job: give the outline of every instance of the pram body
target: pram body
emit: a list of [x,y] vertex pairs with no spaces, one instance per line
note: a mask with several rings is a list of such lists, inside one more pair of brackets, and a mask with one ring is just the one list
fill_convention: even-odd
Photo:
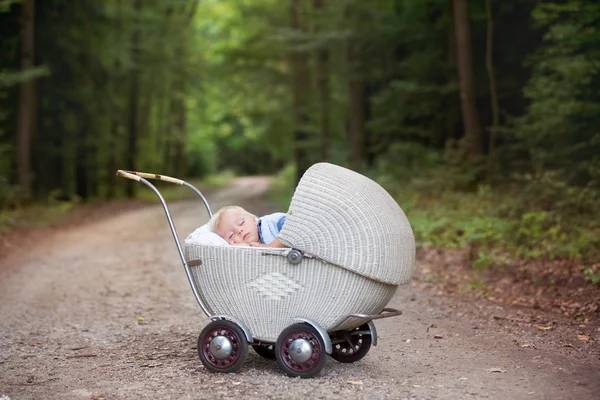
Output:
[[[405,214],[385,189],[367,177],[345,168],[327,163],[317,163],[307,170],[295,191],[279,238],[289,249],[188,244],[182,249],[166,204],[156,189],[143,178],[154,178],[192,186],[178,179],[149,174],[119,171],[120,175],[142,181],[153,188],[163,204],[195,296],[203,310],[213,322],[200,334],[198,351],[203,364],[212,371],[232,372],[240,369],[249,343],[260,354],[268,358],[276,358],[281,368],[291,376],[312,377],[322,369],[327,353],[342,362],[353,362],[363,357],[377,338],[373,320],[401,314],[398,310],[385,308],[393,296],[398,286],[409,281],[414,270],[415,246],[413,233]],[[191,187],[200,195],[208,210],[212,214],[207,201],[198,190]]]

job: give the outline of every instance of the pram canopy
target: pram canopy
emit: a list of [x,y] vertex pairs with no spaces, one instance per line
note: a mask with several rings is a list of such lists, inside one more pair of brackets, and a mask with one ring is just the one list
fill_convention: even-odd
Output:
[[313,165],[305,172],[294,193],[285,223],[279,237],[284,244],[361,275],[387,284],[398,285],[409,281],[413,273],[415,261],[415,244],[413,232],[409,222],[401,208],[385,189],[371,179],[348,169],[328,163],[319,163]]

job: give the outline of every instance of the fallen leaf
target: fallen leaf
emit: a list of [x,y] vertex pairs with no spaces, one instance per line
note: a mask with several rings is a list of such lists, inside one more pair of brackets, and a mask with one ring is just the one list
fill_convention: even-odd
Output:
[[524,344],[520,346],[523,348],[532,348],[536,349],[536,346],[533,344]]
[[362,385],[362,381],[347,381],[348,384],[357,385]]
[[577,338],[582,341],[588,341],[590,340],[590,336],[584,335],[577,335]]
[[507,371],[508,370],[504,370],[499,368],[491,368],[487,370],[487,372],[494,373],[506,373]]
[[541,331],[547,331],[552,329],[554,327],[550,326],[537,326],[537,329]]

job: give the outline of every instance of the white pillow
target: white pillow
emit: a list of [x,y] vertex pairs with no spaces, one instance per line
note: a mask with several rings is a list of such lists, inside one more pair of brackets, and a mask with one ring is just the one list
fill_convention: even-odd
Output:
[[185,240],[185,244],[188,245],[198,244],[201,245],[224,246],[229,245],[227,241],[214,232],[211,231],[208,224],[203,225],[187,236]]

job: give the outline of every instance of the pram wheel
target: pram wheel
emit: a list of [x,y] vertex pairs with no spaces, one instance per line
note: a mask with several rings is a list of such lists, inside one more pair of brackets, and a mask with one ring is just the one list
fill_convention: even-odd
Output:
[[248,354],[248,344],[242,329],[238,327],[235,323],[225,320],[220,320],[212,322],[205,327],[200,334],[198,340],[198,351],[200,359],[204,366],[209,370],[213,372],[232,373],[238,372],[242,367]]
[[308,323],[298,323],[287,327],[278,337],[275,349],[275,355],[279,366],[288,376],[304,378],[310,378],[318,374],[324,368],[326,361],[325,345],[317,330]]
[[350,331],[335,332],[331,338],[333,347],[331,357],[342,363],[353,363],[363,358],[369,352],[372,342],[372,337],[367,324],[363,325]]
[[276,358],[275,355],[275,345],[271,344],[267,344],[263,345],[252,345],[253,348],[258,355],[266,359],[273,360]]

